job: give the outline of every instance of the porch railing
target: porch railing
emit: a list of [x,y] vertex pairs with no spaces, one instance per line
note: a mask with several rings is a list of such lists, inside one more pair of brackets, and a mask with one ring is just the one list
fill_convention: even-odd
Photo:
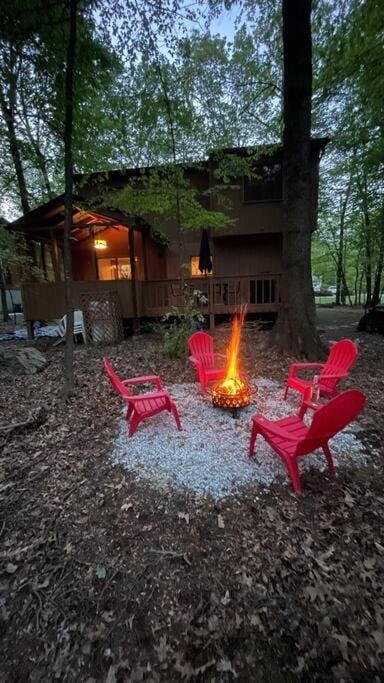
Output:
[[[192,288],[200,290],[207,297],[207,304],[201,306],[204,313],[218,314],[223,313],[232,313],[242,304],[247,304],[249,312],[277,311],[279,306],[279,289],[280,275],[276,274],[271,275],[213,277],[201,278],[189,278],[184,281]],[[147,281],[141,283],[143,290],[143,307],[147,316],[160,316],[172,306],[178,306],[182,305],[183,295],[180,280],[167,280],[165,281]]]
[[[209,315],[232,313],[242,304],[248,304],[248,312],[276,312],[279,307],[279,286],[280,278],[278,274],[197,278],[188,278],[185,282],[193,289],[197,289],[203,292],[207,299],[207,303],[201,306],[202,312]],[[51,283],[28,283],[22,286],[22,293],[25,319],[30,321],[37,320],[50,320],[61,317],[65,313],[64,282],[53,282]],[[137,313],[139,317],[159,317],[169,310],[171,306],[181,306],[183,298],[180,280],[163,280],[161,281],[136,281]],[[132,285],[130,280],[118,281],[76,281],[72,283],[73,298],[75,309],[81,306],[81,294],[87,292],[117,291],[120,301],[123,318],[132,318],[134,313]]]

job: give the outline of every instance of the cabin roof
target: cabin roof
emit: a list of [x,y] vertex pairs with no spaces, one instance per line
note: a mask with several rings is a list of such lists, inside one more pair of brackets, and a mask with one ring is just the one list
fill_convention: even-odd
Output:
[[[134,224],[138,229],[137,221],[131,216],[119,211],[111,211],[103,207],[95,209],[82,208],[82,201],[80,197],[74,195],[73,202],[71,239],[78,243],[89,236],[89,229],[93,228],[95,233],[108,227],[127,228]],[[33,232],[33,239],[47,239],[51,231],[63,233],[64,227],[64,193],[33,209],[8,225],[10,229],[28,234]]]
[[[280,156],[282,153],[283,148],[282,144],[276,145],[269,144],[262,146],[228,147],[210,151],[208,158],[186,164],[180,163],[180,166],[185,168],[197,166],[202,171],[205,167],[208,171],[211,162],[215,155],[222,154],[229,154],[241,156],[247,156],[261,150],[263,156]],[[135,167],[125,167],[117,169],[105,170],[101,170],[89,173],[74,173],[73,176],[76,184],[80,183],[84,180],[97,179],[104,180],[123,177],[130,177],[142,173],[148,173],[151,169],[165,167],[169,164],[159,164],[159,165]],[[321,152],[330,141],[329,137],[311,138],[311,148],[313,152]]]

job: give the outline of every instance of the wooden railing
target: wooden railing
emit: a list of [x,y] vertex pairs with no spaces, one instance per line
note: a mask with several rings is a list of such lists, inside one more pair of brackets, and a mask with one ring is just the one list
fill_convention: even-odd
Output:
[[[218,314],[223,313],[232,313],[242,304],[247,304],[249,312],[260,312],[264,311],[277,312],[279,305],[279,286],[280,276],[276,274],[271,275],[213,277],[185,279],[191,290],[196,289],[204,293],[207,299],[207,304],[201,306],[204,313]],[[143,290],[143,307],[147,316],[156,316],[161,315],[173,306],[180,306],[183,300],[182,289],[180,280],[168,280],[166,281],[149,281],[141,283]]]
[[[279,275],[211,277],[203,278],[189,278],[184,280],[191,290],[196,289],[204,293],[208,303],[200,305],[203,314],[210,315],[235,312],[240,304],[247,304],[249,312],[277,312],[279,305]],[[28,283],[22,286],[22,293],[25,319],[30,321],[37,320],[50,320],[61,317],[65,313],[64,282],[53,282],[51,283]],[[180,280],[166,280],[162,281],[136,281],[137,309],[138,317],[160,317],[173,306],[180,307],[183,301],[182,286]],[[122,316],[131,319],[134,315],[132,285],[130,280],[119,281],[74,281],[72,285],[74,308],[80,308],[80,293],[87,292],[117,291],[120,300]]]
[[[47,282],[43,283],[27,283],[22,286],[22,293],[24,316],[26,320],[51,320],[59,318],[63,316],[65,312],[65,301],[64,282]],[[84,292],[96,292],[117,291],[120,300],[122,316],[126,318],[133,318],[132,284],[130,280],[122,280],[118,281],[74,281],[72,284],[72,292],[74,308],[80,308],[80,294]],[[138,316],[144,315],[141,302],[141,291],[139,288],[138,295]]]

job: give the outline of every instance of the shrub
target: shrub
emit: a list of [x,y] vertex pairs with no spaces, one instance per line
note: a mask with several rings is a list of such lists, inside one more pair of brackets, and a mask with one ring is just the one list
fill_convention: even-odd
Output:
[[164,353],[170,358],[174,359],[186,357],[188,352],[187,340],[193,332],[201,328],[204,322],[204,317],[197,305],[207,303],[207,298],[200,290],[192,289],[187,283],[184,287],[183,305],[180,308],[173,306],[163,317],[157,329],[162,338],[162,345]]

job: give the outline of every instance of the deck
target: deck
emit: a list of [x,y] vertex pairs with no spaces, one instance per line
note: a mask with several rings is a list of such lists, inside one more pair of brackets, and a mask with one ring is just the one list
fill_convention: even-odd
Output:
[[[214,325],[214,316],[221,314],[233,314],[241,304],[247,304],[248,313],[277,312],[279,308],[279,294],[280,274],[256,274],[247,276],[237,276],[197,278],[188,278],[184,281],[194,289],[198,289],[205,294],[208,302],[200,307],[203,314],[209,316],[211,326]],[[173,306],[180,307],[183,299],[181,281],[174,280],[136,281],[134,293],[131,280],[93,281],[73,281],[72,286],[74,304],[75,308],[80,308],[81,294],[88,293],[117,292],[120,302],[122,318],[134,318],[136,309],[138,318],[154,318],[161,317]],[[62,317],[65,312],[64,282],[45,282],[43,283],[28,283],[22,286],[22,294],[25,320],[31,322],[38,320],[52,320]],[[134,303],[134,295],[136,299],[136,307]]]

